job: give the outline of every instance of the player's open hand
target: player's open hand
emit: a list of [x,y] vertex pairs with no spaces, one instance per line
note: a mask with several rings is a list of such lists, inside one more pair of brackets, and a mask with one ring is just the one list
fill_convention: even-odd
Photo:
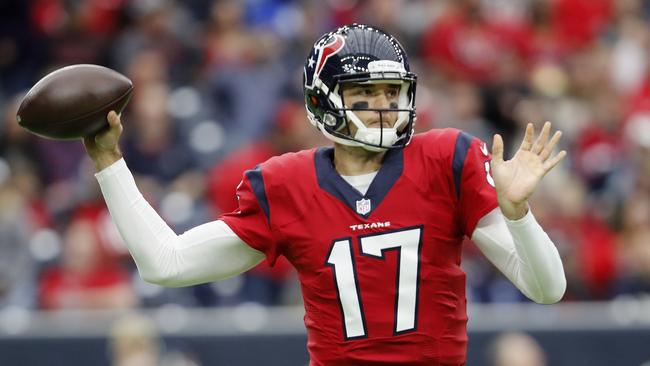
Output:
[[94,136],[89,136],[84,138],[83,141],[84,146],[89,156],[95,163],[97,171],[99,171],[121,158],[121,154],[119,150],[118,144],[123,128],[120,120],[120,116],[114,111],[110,111],[107,116],[107,120],[109,125],[109,129],[101,132]]
[[534,138],[535,132],[532,123],[527,124],[524,138],[520,147],[512,159],[503,161],[503,141],[500,135],[495,135],[493,140],[491,168],[500,207],[504,215],[511,220],[519,219],[525,215],[528,209],[527,201],[542,178],[566,156],[566,151],[561,151],[551,157],[552,152],[562,135],[561,131],[556,131],[550,139],[551,123],[546,121],[537,139]]

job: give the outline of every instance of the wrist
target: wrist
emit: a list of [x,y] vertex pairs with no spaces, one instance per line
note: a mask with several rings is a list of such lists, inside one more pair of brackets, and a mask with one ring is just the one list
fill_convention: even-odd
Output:
[[504,203],[500,202],[499,205],[502,212],[505,217],[506,218],[511,221],[514,221],[522,219],[528,213],[529,209],[527,202],[519,203]]
[[113,149],[115,150],[105,151],[100,153],[93,156],[92,157],[95,167],[96,171],[99,172],[104,169],[113,164],[122,158],[122,152],[117,148]]

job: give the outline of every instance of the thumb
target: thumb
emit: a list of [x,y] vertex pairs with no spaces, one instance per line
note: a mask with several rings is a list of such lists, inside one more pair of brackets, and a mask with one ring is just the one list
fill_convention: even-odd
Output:
[[493,139],[492,154],[492,163],[493,165],[497,165],[503,163],[503,142],[502,138],[499,134],[495,134]]
[[114,148],[117,144],[123,128],[122,127],[119,115],[111,110],[107,116],[107,120],[109,125],[109,129],[101,132],[94,136],[95,147],[96,146],[101,149],[105,150],[109,150]]
[[113,110],[112,110],[108,113],[107,118],[107,120],[110,127],[113,128],[117,126],[121,123],[120,118],[120,116]]

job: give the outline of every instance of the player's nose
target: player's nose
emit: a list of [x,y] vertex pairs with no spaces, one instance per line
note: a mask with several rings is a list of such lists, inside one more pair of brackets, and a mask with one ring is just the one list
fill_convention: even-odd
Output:
[[[378,94],[374,100],[372,108],[386,110],[393,110],[398,108],[397,102],[385,92],[383,92]],[[392,111],[377,111],[374,115],[375,122],[379,124],[380,123],[385,127],[391,126],[394,121],[396,114]]]

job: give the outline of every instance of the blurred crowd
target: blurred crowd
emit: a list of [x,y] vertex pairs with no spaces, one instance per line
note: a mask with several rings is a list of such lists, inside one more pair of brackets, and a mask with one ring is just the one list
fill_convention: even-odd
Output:
[[[178,289],[167,289],[142,282],[106,210],[89,161],[80,142],[48,140],[32,136],[18,126],[14,117],[22,96],[38,79],[56,68],[75,63],[96,63],[121,71],[134,82],[135,92],[122,118],[125,128],[122,150],[143,194],[178,233],[236,208],[234,191],[244,171],[276,154],[329,144],[306,120],[302,99],[302,64],[314,41],[323,33],[339,25],[353,22],[370,23],[395,34],[409,52],[412,67],[418,75],[417,131],[448,127],[460,128],[490,143],[494,132],[502,133],[512,154],[527,121],[540,126],[547,119],[564,132],[562,146],[570,156],[547,177],[532,199],[533,212],[560,249],[569,283],[565,301],[604,300],[650,292],[650,22],[650,2],[636,0],[236,0],[33,0],[0,2],[0,308],[10,306],[39,309],[152,307],[168,304],[187,306],[222,306],[252,301],[267,305],[298,303],[300,297],[292,269],[285,260],[272,267],[262,264],[248,273],[222,282]],[[485,260],[473,244],[467,242],[463,265],[468,274],[468,297],[471,302],[514,302],[526,299]]]

